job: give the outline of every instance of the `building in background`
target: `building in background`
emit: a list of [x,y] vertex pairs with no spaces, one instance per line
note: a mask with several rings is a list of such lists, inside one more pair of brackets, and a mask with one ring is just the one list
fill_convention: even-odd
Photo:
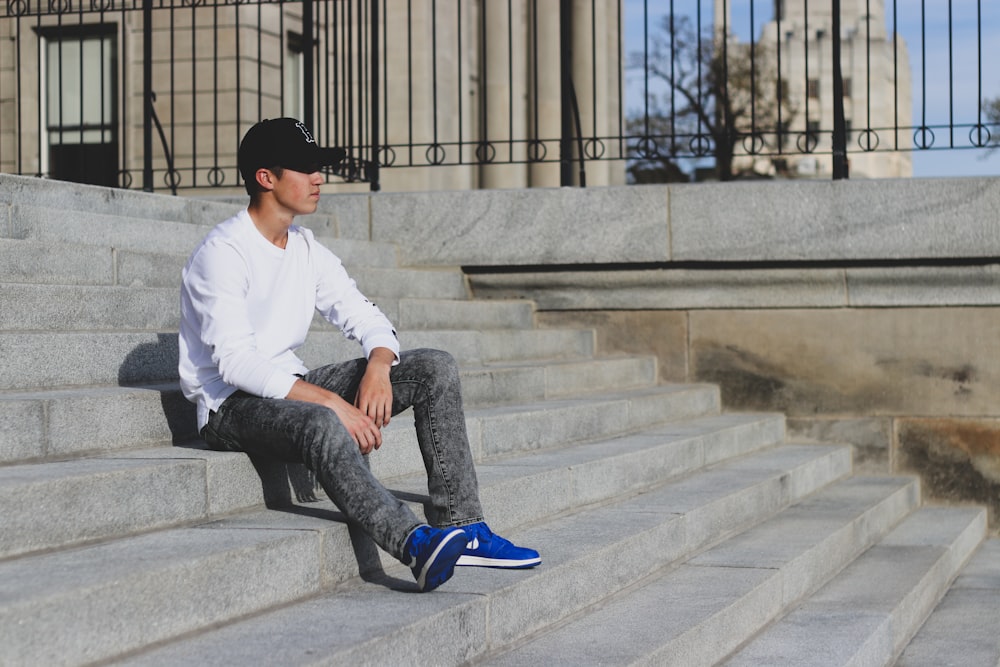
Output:
[[[384,189],[403,190],[545,187],[558,187],[561,183],[558,155],[562,118],[560,51],[560,2],[544,0],[480,0],[476,2],[441,3],[413,2],[413,12],[389,11],[386,30],[385,144],[392,146],[397,166],[383,172]],[[621,155],[621,147],[608,139],[617,135],[622,121],[622,41],[619,0],[572,0],[571,7],[572,76],[579,114],[579,142],[574,142],[573,154],[578,160],[581,147],[586,156],[613,158]],[[587,160],[586,185],[624,184],[626,167],[620,159]],[[579,183],[578,161],[573,167],[575,185]]]
[[[150,30],[140,4],[122,0],[66,0],[60,3],[17,0],[0,21],[0,171],[115,186],[139,187],[144,174],[144,61],[148,47],[156,127],[152,147],[154,188],[175,187],[193,191],[241,189],[234,153],[241,135],[260,118],[290,115],[305,119],[310,109],[314,134],[320,142],[344,146],[360,159],[370,158],[373,142],[380,146],[382,190],[509,188],[561,185],[560,140],[566,137],[561,98],[560,2],[544,0],[461,0],[447,3],[430,0],[322,0],[314,3],[216,0],[156,3],[149,13]],[[569,6],[573,85],[578,101],[572,152],[605,158],[621,156],[622,145],[607,139],[620,133],[622,111],[621,0],[571,0]],[[623,160],[586,161],[587,185],[624,183]],[[380,11],[377,49],[372,49],[372,11]],[[368,189],[361,183],[340,190]],[[375,88],[370,73],[380,75]]]
[[[912,176],[912,137],[909,128],[912,124],[910,64],[906,45],[901,36],[888,33],[884,0],[841,0],[841,60],[850,178],[892,178]],[[831,136],[833,125],[833,63],[831,54],[832,18],[830,2],[804,3],[797,0],[774,0],[773,18],[764,26],[754,47],[775,55],[767,61],[776,67],[780,49],[780,70],[767,73],[778,82],[794,111],[778,133],[765,135],[770,153],[781,143],[782,156],[738,157],[741,168],[768,175],[778,174],[794,178],[830,178],[832,173]],[[731,3],[715,0],[715,21],[717,34],[732,23],[726,13]],[[741,44],[729,33],[732,52],[745,55],[747,45]]]

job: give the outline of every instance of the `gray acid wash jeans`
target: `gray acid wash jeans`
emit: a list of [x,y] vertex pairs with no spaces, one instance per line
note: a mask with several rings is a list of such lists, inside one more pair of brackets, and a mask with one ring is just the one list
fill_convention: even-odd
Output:
[[[325,492],[349,520],[359,525],[383,549],[405,563],[404,544],[410,532],[422,523],[409,507],[386,489],[372,473],[358,446],[331,409],[311,403],[281,399],[263,399],[238,390],[213,413],[201,434],[212,449],[244,452],[251,456],[303,464],[314,473]],[[393,416],[413,406],[417,436],[427,475],[431,504],[427,521],[436,526],[458,526],[483,521],[477,480],[467,436],[457,363],[448,352],[429,349],[401,351],[399,363],[390,370],[393,393]],[[353,404],[367,362],[363,358],[317,368],[304,375],[305,381],[324,387]]]

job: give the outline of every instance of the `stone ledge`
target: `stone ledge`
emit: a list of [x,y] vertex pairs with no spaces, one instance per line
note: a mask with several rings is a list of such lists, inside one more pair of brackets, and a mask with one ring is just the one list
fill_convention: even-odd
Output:
[[336,196],[328,198],[324,212],[359,206],[352,199],[371,202],[371,240],[399,242],[405,264],[495,266],[654,263],[692,261],[774,262],[980,258],[1000,257],[1000,230],[995,223],[995,211],[1000,209],[1000,178],[927,179],[835,181],[793,181],[543,189],[459,191]]
[[398,242],[403,263],[434,265],[513,265],[628,262],[660,262],[669,260],[668,191],[666,187],[630,187],[574,188],[385,194],[372,196],[372,240]]
[[790,181],[672,186],[669,196],[673,260],[805,260],[991,257],[1000,255],[1000,230],[995,223],[995,211],[1000,209],[1000,178],[921,179],[854,181]]
[[592,310],[599,309],[656,310],[741,308],[795,308],[1000,306],[1000,265],[946,267],[754,269],[710,270],[671,269],[520,272],[510,273],[474,273],[467,277],[475,296],[485,298],[524,298],[534,300],[540,310]]

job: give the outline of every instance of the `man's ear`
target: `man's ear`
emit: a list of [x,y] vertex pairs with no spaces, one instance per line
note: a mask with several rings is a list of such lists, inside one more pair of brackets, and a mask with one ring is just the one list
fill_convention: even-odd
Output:
[[261,168],[256,171],[255,175],[256,181],[262,190],[268,191],[273,190],[274,186],[275,176],[273,172],[265,168]]

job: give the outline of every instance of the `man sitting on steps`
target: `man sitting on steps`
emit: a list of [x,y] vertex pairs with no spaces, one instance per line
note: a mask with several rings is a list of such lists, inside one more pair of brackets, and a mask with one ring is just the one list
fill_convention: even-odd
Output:
[[[484,522],[476,477],[466,431],[457,364],[448,352],[427,349],[400,351],[394,328],[380,310],[360,293],[338,259],[306,229],[293,224],[294,216],[315,213],[323,180],[320,169],[339,160],[338,150],[318,147],[306,126],[290,118],[263,120],[246,133],[238,150],[238,165],[251,199],[248,208],[215,227],[193,252],[182,274],[179,374],[184,395],[197,405],[198,429],[211,448],[305,464],[338,508],[386,551],[411,568],[421,590],[430,591],[450,579],[457,564],[516,569],[539,565],[539,554],[494,534]],[[431,504],[426,525],[372,475],[364,457],[382,445],[381,428],[407,407],[413,407],[418,442],[427,472]],[[306,339],[314,309],[362,346],[365,357],[308,370],[294,352]]]

